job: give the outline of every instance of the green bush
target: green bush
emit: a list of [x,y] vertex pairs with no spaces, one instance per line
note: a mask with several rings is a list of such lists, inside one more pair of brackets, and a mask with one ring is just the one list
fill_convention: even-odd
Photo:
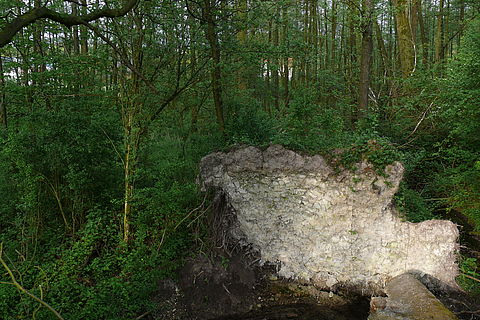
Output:
[[291,100],[285,115],[280,121],[280,129],[277,135],[275,135],[273,142],[284,145],[290,148],[311,153],[325,153],[332,149],[342,147],[347,140],[348,134],[345,127],[344,120],[337,110],[331,107],[318,104],[319,94],[314,88],[301,88],[293,91]]
[[428,204],[422,195],[418,192],[407,187],[405,183],[401,183],[399,190],[395,196],[395,202],[396,206],[405,218],[407,220],[411,222],[419,222],[436,218],[434,217],[432,205]]
[[440,122],[449,133],[447,137],[437,143],[434,155],[443,168],[434,177],[433,184],[440,196],[445,198],[445,205],[447,209],[457,210],[466,216],[477,232],[480,232],[480,171],[477,164],[480,158],[480,85],[480,25],[480,18],[472,21],[465,34],[459,53],[456,58],[450,63],[446,77],[441,83],[444,88],[441,95]]
[[343,151],[340,156],[340,163],[347,168],[354,169],[354,165],[362,161],[366,161],[372,164],[375,169],[378,173],[383,175],[385,167],[395,161],[401,161],[403,158],[403,154],[386,138],[378,136],[375,132],[368,132],[361,134],[353,135],[352,140],[353,142],[347,147]]
[[258,106],[248,107],[247,105],[239,108],[227,123],[226,126],[226,135],[228,138],[228,145],[247,145],[264,146],[269,144],[274,140],[278,130],[278,125],[274,119]]
[[457,278],[457,282],[462,288],[468,292],[476,295],[480,295],[480,283],[474,279],[480,279],[480,274],[478,268],[478,263],[476,258],[461,256],[459,263],[460,270],[460,274]]

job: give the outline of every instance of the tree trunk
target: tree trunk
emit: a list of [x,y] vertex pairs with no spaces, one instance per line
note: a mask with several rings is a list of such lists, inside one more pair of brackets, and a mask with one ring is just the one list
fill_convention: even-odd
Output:
[[218,38],[215,27],[215,20],[211,0],[205,0],[203,11],[204,19],[207,24],[206,36],[210,46],[210,51],[213,63],[213,67],[211,72],[212,84],[212,90],[215,108],[216,117],[219,128],[222,133],[225,131],[224,116],[222,96],[221,77],[221,60],[219,43],[218,42]]
[[282,80],[283,88],[283,97],[285,109],[288,109],[289,101],[289,76],[290,78],[289,71],[289,54],[287,42],[288,40],[288,24],[287,9],[285,5],[282,10],[283,25],[282,28],[282,44],[286,50],[285,55],[283,58],[283,73],[282,71],[283,76]]
[[382,32],[377,20],[375,19],[374,23],[377,42],[377,45],[380,52],[381,61],[382,61],[383,70],[382,74],[386,75],[387,79],[391,77],[390,67],[389,62],[388,55],[383,38]]
[[331,56],[330,62],[331,60],[331,65],[335,70],[336,60],[336,39],[337,19],[337,5],[336,0],[332,0],[332,19],[331,40],[331,48],[330,52]]
[[363,118],[367,114],[368,108],[368,99],[370,84],[371,60],[373,48],[372,33],[373,11],[373,0],[362,0],[362,14],[364,19],[364,23],[362,33],[361,62],[360,60],[360,77],[359,88],[358,113],[357,118]]
[[407,0],[393,0],[396,12],[396,21],[398,37],[398,44],[400,65],[403,77],[409,77],[414,70],[415,66],[415,60],[414,41],[412,33],[411,25],[408,13],[408,4]]
[[418,1],[419,6],[418,11],[418,18],[420,30],[420,34],[422,45],[422,64],[426,67],[429,63],[428,53],[429,49],[428,40],[426,34],[424,19],[422,9],[421,1],[419,0]]
[[[304,23],[303,36],[303,40],[307,47],[307,49],[310,45],[310,40],[311,13],[310,8],[311,0],[304,0]],[[303,54],[305,75],[305,86],[309,86],[311,79],[311,64],[309,60],[309,57],[311,53],[309,50]]]
[[[140,147],[140,141],[143,131],[140,126],[138,118],[144,105],[140,99],[140,87],[142,82],[137,73],[131,73],[131,90],[126,92],[126,101],[122,110],[122,117],[124,129],[124,141],[125,145],[124,166],[124,198],[123,221],[123,239],[127,244],[131,239],[131,227],[132,203],[134,195],[135,177],[137,166],[138,154]],[[133,13],[133,18],[136,38],[133,41],[132,46],[133,50],[132,55],[132,63],[136,70],[142,70],[143,64],[143,55],[144,33],[143,20],[140,15]]]
[[[46,93],[44,89],[44,78],[42,74],[46,71],[46,64],[45,59],[41,59],[41,62],[35,61],[32,72],[40,76],[36,77],[32,77],[32,87],[35,92],[43,95],[44,99],[47,109],[51,109],[50,100]],[[44,49],[42,45],[43,41],[43,31],[44,27],[42,21],[34,25],[34,32],[33,36],[34,42],[34,51],[37,56],[37,60],[39,56],[40,57],[44,58],[45,54]],[[41,6],[40,0],[35,0],[35,7],[38,8]]]
[[329,18],[328,15],[328,5],[326,0],[324,3],[325,8],[324,9],[324,13],[323,18],[324,22],[323,26],[324,28],[323,32],[324,36],[325,50],[324,58],[325,64],[325,68],[329,68],[330,64],[330,53],[331,45],[329,44],[328,27]]
[[[197,90],[193,90],[192,94],[195,99],[193,104],[191,107],[191,128],[189,132],[196,133],[198,129],[197,126],[199,110],[201,105],[197,100],[199,95]],[[192,72],[191,76],[194,76],[193,72],[197,69],[197,54],[196,49],[193,45],[190,49],[190,69]],[[191,37],[193,33],[194,24],[193,17],[189,16],[188,18],[190,33]]]
[[[274,104],[276,110],[278,111],[280,108],[280,79],[279,75],[280,65],[279,60],[276,56],[275,54],[275,60],[274,58],[275,63],[273,64],[272,73],[273,86]],[[273,43],[275,48],[279,48],[279,27],[277,22],[274,22],[273,37]]]
[[[80,52],[83,54],[87,54],[88,50],[88,34],[87,30],[85,26],[80,26]],[[80,2],[82,5],[82,15],[86,14],[86,12],[87,0],[81,0]]]
[[123,218],[123,239],[126,244],[131,240],[131,230],[130,223],[132,212],[132,204],[134,193],[134,182],[136,170],[139,143],[138,128],[136,128],[135,117],[136,116],[135,111],[136,107],[135,102],[128,101],[124,107],[123,115],[125,148],[124,163],[124,195]]
[[318,0],[313,0],[311,6],[311,29],[310,33],[311,39],[311,45],[313,49],[312,67],[313,79],[314,83],[318,81],[319,61],[319,35],[318,31],[319,29],[318,4]]
[[[271,78],[272,71],[271,64],[271,58],[265,58],[265,68],[266,72],[265,79],[265,85],[267,89],[266,91],[267,93],[265,96],[265,109],[270,115],[271,113],[271,99],[270,99],[272,95],[271,93],[272,89]],[[272,44],[272,25],[273,23],[271,19],[268,24],[268,45]]]
[[443,54],[443,58],[445,58],[445,55],[449,53],[450,51],[450,57],[451,55],[451,50],[448,50],[449,44],[451,49],[451,43],[449,40],[449,25],[450,21],[449,16],[450,18],[450,1],[446,0],[446,13],[444,9],[444,19],[443,26],[444,24],[443,33],[443,39],[442,43],[443,47],[442,50]]
[[444,58],[443,42],[444,40],[443,19],[443,14],[444,0],[439,0],[439,6],[437,14],[437,22],[436,26],[435,43],[435,62],[438,63],[442,62]]
[[346,27],[346,20],[345,18],[346,14],[345,11],[342,15],[342,20],[340,26],[340,44],[339,57],[340,55],[339,62],[341,64],[343,64],[344,68],[349,66],[348,65],[347,60],[348,60],[346,52],[346,31],[345,33]]
[[[72,29],[73,44],[73,48],[74,54],[78,55],[80,52],[79,30],[78,26],[73,26]],[[78,5],[74,3],[72,3],[72,15],[78,16]]]
[[[247,15],[246,16],[247,10],[247,0],[237,0],[237,16],[239,24],[239,29],[236,36],[240,46],[240,50],[243,51],[245,50],[247,41],[247,23],[246,19]],[[243,91],[247,89],[247,77],[246,66],[249,61],[242,60],[244,61],[240,61],[241,64],[238,69],[237,74],[238,88]]]
[[420,8],[421,6],[420,1],[422,0],[411,0],[410,20],[411,32],[414,46],[417,42],[417,31],[419,20],[419,16],[421,13]]
[[357,46],[355,30],[355,20],[354,16],[356,8],[351,4],[349,4],[349,13],[348,17],[349,17],[348,21],[349,29],[349,39],[348,43],[349,51],[349,58],[350,64],[349,71],[349,77],[353,77],[353,71],[356,66],[357,62]]
[[3,66],[3,61],[0,56],[0,124],[3,128],[7,129],[7,116],[6,101],[5,82]]
[[465,17],[465,0],[460,0],[459,5],[459,23],[462,27],[460,31],[458,32],[457,41],[457,46],[459,47],[460,45],[461,39],[463,35],[463,28]]

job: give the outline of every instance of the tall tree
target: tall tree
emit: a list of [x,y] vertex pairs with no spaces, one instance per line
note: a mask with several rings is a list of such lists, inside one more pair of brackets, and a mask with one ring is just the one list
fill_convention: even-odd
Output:
[[435,62],[438,63],[442,62],[444,58],[444,0],[439,0],[439,4],[438,9],[436,16],[436,23],[435,44]]
[[283,70],[282,74],[283,94],[283,99],[285,108],[287,109],[289,104],[290,70],[290,60],[288,46],[289,48],[289,37],[288,30],[289,32],[288,13],[288,8],[284,5],[282,9],[282,45],[284,49],[284,54],[282,64]]
[[337,2],[336,0],[332,0],[332,15],[331,40],[331,50],[330,48],[331,57],[330,61],[332,66],[335,67],[336,61],[336,42],[337,22]]
[[[87,27],[83,26],[80,26],[80,52],[85,55],[88,51],[88,32]],[[80,0],[81,10],[82,15],[86,15],[86,9],[88,5],[87,0]]]
[[[238,23],[237,39],[241,49],[244,50],[246,49],[247,39],[247,27],[248,29],[247,20],[247,0],[236,0],[237,2],[236,6]],[[238,82],[238,86],[240,90],[247,90],[247,78],[246,71],[247,67],[245,64],[249,62],[243,61],[242,65],[238,69],[237,74]]]
[[[139,118],[143,112],[143,100],[140,95],[142,92],[142,83],[138,73],[126,74],[123,80],[124,96],[121,113],[124,132],[124,155],[123,159],[124,169],[124,195],[123,218],[123,238],[124,242],[128,242],[131,238],[131,220],[136,174],[138,163],[138,157],[140,149],[140,143],[144,133],[145,128]],[[131,59],[133,67],[140,72],[143,72],[143,58],[144,54],[143,50],[145,38],[144,17],[133,10],[132,17],[134,34],[131,45],[132,50]]]
[[412,31],[412,27],[410,18],[410,6],[408,0],[393,0],[394,5],[396,14],[395,16],[396,20],[396,27],[398,38],[398,43],[399,57],[400,65],[403,77],[409,77],[414,70],[415,66],[415,58],[414,39]]
[[[280,65],[278,55],[274,55],[271,60],[275,61],[271,64],[272,68],[271,70],[273,83],[273,87],[274,105],[276,110],[280,110],[280,69]],[[273,29],[272,31],[272,36],[273,46],[278,49],[279,46],[279,41],[280,37],[279,24],[276,20],[272,25]],[[277,16],[278,18],[279,9],[276,9]]]
[[5,128],[7,128],[7,115],[6,100],[6,96],[5,79],[3,65],[3,58],[0,54],[0,125]]
[[225,131],[224,109],[223,105],[222,88],[221,54],[216,27],[217,22],[215,8],[216,10],[216,0],[204,0],[202,8],[202,17],[206,24],[206,28],[205,32],[210,48],[210,52],[212,60],[211,81],[216,117],[219,128],[222,133]]
[[429,45],[428,41],[427,34],[422,7],[422,3],[421,0],[418,0],[418,19],[420,30],[420,35],[422,46],[422,65],[427,66],[429,62]]
[[374,5],[373,0],[362,0],[362,39],[360,65],[360,76],[358,100],[358,117],[362,117],[366,115],[368,108],[368,101],[370,86],[371,69],[373,48],[372,30]]

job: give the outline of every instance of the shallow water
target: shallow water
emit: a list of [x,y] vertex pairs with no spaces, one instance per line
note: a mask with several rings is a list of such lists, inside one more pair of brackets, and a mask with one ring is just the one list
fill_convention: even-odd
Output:
[[295,304],[272,306],[249,312],[245,314],[241,314],[221,317],[213,320],[275,320],[284,319],[319,320],[366,320],[369,312],[369,299],[363,298],[348,305],[338,306],[326,306],[311,304]]

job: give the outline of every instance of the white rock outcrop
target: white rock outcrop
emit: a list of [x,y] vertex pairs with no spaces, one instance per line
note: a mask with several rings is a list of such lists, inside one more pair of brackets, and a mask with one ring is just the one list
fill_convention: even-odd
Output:
[[253,147],[247,147],[227,153],[213,153],[203,158],[200,167],[200,181],[203,188],[213,188],[223,193],[236,215],[235,232],[239,241],[247,241],[260,252],[263,261],[280,264],[279,275],[288,278],[308,280],[321,287],[332,288],[341,285],[354,286],[367,289],[381,289],[389,279],[410,270],[428,274],[454,287],[457,274],[458,229],[451,221],[433,220],[417,223],[403,222],[392,204],[392,198],[398,188],[404,170],[400,162],[386,167],[387,177],[378,176],[365,162],[358,165],[356,172],[347,171],[335,172],[321,156],[302,156],[275,144],[264,151]]

